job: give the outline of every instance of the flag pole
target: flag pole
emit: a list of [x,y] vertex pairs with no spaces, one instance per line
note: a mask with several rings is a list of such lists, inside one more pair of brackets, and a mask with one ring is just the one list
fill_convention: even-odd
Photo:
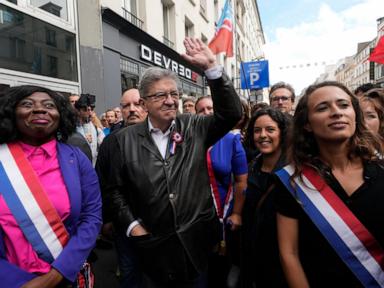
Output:
[[[237,40],[237,34],[236,36],[237,26],[237,21],[236,17],[237,13],[237,5],[236,0],[234,0],[234,7],[233,11],[234,11],[233,15],[234,19],[234,32],[233,34],[235,38],[234,44],[235,42],[235,63],[237,66],[237,55],[239,55],[240,63],[240,67],[239,72],[243,74],[244,78],[245,77],[245,73],[244,68],[242,64],[242,59],[239,47]],[[248,98],[248,104],[250,104],[250,93],[247,81],[245,81],[246,89],[245,88]],[[241,85],[241,75],[239,75],[238,82],[239,87],[238,89],[240,95]],[[231,5],[231,0],[229,0],[230,2]]]

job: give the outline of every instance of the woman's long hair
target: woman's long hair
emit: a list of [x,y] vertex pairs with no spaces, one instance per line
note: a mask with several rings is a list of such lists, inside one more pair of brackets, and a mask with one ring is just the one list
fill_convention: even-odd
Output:
[[71,134],[76,130],[76,114],[69,102],[68,98],[56,92],[49,89],[37,86],[26,85],[10,87],[0,98],[0,144],[14,141],[20,139],[20,134],[17,128],[15,112],[17,104],[23,99],[37,92],[47,93],[52,98],[56,105],[58,111],[60,115],[60,119],[58,129],[56,132],[56,138],[62,141],[66,141]]
[[365,126],[362,112],[357,98],[350,92],[346,86],[338,82],[332,81],[326,81],[321,83],[312,85],[307,88],[304,95],[301,98],[296,108],[294,116],[293,125],[292,140],[289,147],[288,161],[294,166],[295,171],[291,179],[297,176],[301,176],[304,164],[310,166],[316,169],[322,176],[328,167],[319,160],[319,149],[318,144],[312,132],[307,131],[305,127],[308,123],[308,99],[317,89],[328,86],[338,87],[350,96],[353,108],[356,115],[356,131],[350,139],[348,149],[348,158],[359,157],[364,160],[378,161],[378,153],[382,153],[381,141],[369,131]]

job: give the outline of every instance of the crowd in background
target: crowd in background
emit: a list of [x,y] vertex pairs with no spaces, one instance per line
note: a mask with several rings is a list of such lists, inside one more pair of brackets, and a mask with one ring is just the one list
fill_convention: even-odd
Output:
[[[68,98],[42,87],[24,86],[11,88],[0,97],[0,179],[0,215],[0,280],[10,287],[91,287],[79,284],[79,271],[89,275],[82,278],[92,281],[90,272],[84,272],[84,265],[97,239],[113,242],[119,263],[111,271],[120,278],[121,287],[377,287],[384,284],[382,266],[384,239],[383,227],[384,181],[383,153],[384,135],[384,89],[366,84],[351,92],[341,83],[329,81],[309,86],[298,101],[291,85],[280,81],[269,89],[269,104],[239,101],[231,83],[200,42],[186,41],[186,59],[206,70],[213,96],[183,97],[176,74],[160,68],[149,68],[138,88],[124,91],[118,107],[108,109],[98,117],[95,112],[96,97],[90,94],[72,95]],[[33,220],[44,214],[59,227],[54,232],[42,229]],[[31,197],[25,189],[43,202],[18,215],[24,199]],[[58,251],[53,251],[45,242],[45,237],[57,242]],[[28,180],[19,185],[16,180],[22,176]],[[30,226],[22,227],[23,221],[31,222]],[[350,235],[344,243],[345,234]]]

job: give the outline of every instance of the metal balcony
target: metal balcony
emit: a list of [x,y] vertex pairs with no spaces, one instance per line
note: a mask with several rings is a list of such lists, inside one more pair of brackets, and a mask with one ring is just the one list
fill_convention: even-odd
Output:
[[135,15],[130,12],[123,7],[122,6],[123,13],[123,17],[128,21],[134,25],[142,30],[143,30],[143,26],[144,22]]

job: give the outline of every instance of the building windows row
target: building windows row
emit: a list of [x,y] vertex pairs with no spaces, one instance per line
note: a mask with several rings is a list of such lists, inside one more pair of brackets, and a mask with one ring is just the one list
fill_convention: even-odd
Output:
[[52,25],[7,6],[0,4],[0,42],[0,67],[11,70],[58,78],[71,81],[78,81],[76,42],[75,34]]
[[74,17],[74,0],[8,0],[4,3],[9,3],[11,7],[17,8],[19,10],[28,14],[36,16],[45,21],[69,30],[75,30]]

